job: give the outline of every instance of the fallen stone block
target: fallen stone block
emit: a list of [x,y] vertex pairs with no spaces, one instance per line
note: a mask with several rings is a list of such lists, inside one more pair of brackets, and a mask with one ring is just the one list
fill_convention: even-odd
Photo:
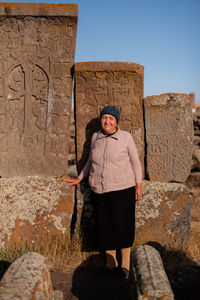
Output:
[[157,181],[168,182],[172,181],[181,182],[185,182],[190,173],[192,160],[193,146],[193,121],[190,95],[184,94],[176,94],[172,93],[170,94],[165,94],[147,97],[144,100],[145,123],[147,150],[147,172],[148,178],[152,181]]
[[190,194],[187,186],[180,183],[171,183],[155,182],[143,181],[143,186],[142,190],[143,192],[142,199],[136,203],[136,236],[135,240],[136,244],[142,244],[149,241],[152,241],[164,243],[169,243],[174,238],[175,238],[181,241],[189,238],[190,232]]
[[63,293],[60,291],[54,291],[52,285],[48,263],[46,258],[41,255],[37,253],[32,252],[28,252],[17,259],[11,265],[7,271],[4,275],[0,283],[0,299],[5,300],[12,300],[16,299],[27,300],[63,300]]
[[0,178],[0,189],[1,193],[0,202],[1,215],[0,220],[0,248],[11,247],[16,245],[22,247],[27,243],[33,245],[39,241],[37,240],[45,239],[50,243],[52,236],[61,237],[70,232],[71,221],[74,210],[74,190],[68,186],[66,182],[62,182],[61,180],[51,176],[29,176],[25,177]]
[[168,279],[164,269],[163,264],[158,251],[154,248],[147,245],[142,245],[144,246],[139,246],[134,249],[131,254],[131,268],[134,274],[138,296],[138,300],[174,300],[174,296]]

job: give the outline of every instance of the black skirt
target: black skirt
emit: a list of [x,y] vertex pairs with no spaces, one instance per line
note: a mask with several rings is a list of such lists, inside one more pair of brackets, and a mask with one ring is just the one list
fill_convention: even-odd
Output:
[[95,224],[97,241],[97,245],[100,250],[110,250],[126,248],[133,246],[135,231],[135,186],[130,188],[122,190],[99,194],[92,192],[92,196],[94,211],[94,220]]

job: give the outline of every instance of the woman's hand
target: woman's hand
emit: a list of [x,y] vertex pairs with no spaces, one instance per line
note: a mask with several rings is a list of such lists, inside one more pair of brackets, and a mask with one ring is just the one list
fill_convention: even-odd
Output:
[[141,199],[142,195],[142,183],[137,183],[136,186],[135,196],[135,200],[138,201]]
[[67,182],[69,186],[73,186],[78,184],[82,181],[78,178],[68,178],[70,179],[63,178],[62,180]]

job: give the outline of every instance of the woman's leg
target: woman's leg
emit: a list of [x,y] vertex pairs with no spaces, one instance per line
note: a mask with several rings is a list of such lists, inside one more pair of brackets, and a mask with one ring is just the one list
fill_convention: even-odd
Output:
[[130,248],[125,248],[121,249],[121,267],[124,268],[129,271],[130,267],[130,252],[131,248],[129,247]]
[[106,250],[106,267],[109,267],[107,268],[112,269],[116,267],[117,265],[116,250]]

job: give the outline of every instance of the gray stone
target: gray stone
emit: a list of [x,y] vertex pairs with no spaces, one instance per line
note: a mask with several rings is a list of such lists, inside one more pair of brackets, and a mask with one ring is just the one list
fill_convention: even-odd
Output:
[[158,251],[152,247],[147,245],[142,245],[144,246],[139,246],[134,249],[131,254],[131,262],[132,268],[135,278],[138,295],[138,300],[149,300],[147,299],[156,300],[160,299],[165,300],[174,300],[174,296],[169,282],[166,274],[164,270],[163,264]]
[[72,165],[68,167],[68,175],[71,177],[76,177],[77,175],[77,166],[76,165]]
[[64,296],[62,291],[56,290],[54,292],[54,298],[51,300],[64,300]]
[[145,119],[147,150],[147,170],[148,176],[151,181],[159,181],[168,182],[172,181],[181,182],[185,182],[190,173],[192,160],[193,144],[193,121],[190,95],[184,94],[172,94],[165,94],[147,97],[144,99]]
[[15,300],[13,299],[29,300],[33,299],[38,300],[63,300],[62,293],[60,291],[55,293],[53,290],[49,268],[46,258],[41,255],[37,253],[32,252],[28,252],[17,259],[11,265],[7,271],[4,275],[0,283],[0,299],[5,300]]

